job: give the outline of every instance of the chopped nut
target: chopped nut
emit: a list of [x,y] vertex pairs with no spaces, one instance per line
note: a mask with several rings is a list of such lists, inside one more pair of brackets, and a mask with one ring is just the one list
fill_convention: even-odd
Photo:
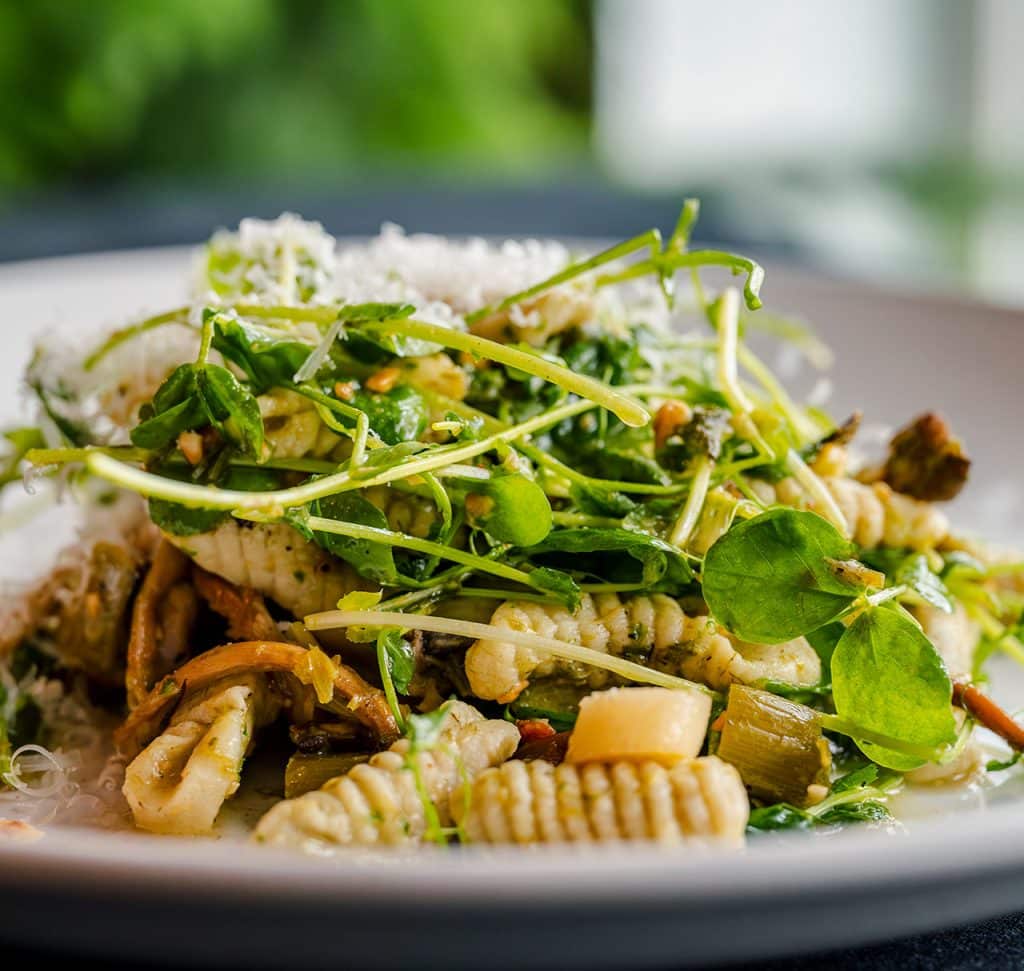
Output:
[[356,392],[356,388],[353,382],[344,382],[338,381],[334,386],[334,393],[336,398],[345,401],[351,401],[354,397]]
[[686,403],[676,400],[671,400],[662,404],[655,415],[654,424],[655,445],[658,449],[662,448],[669,437],[676,433],[689,422],[692,416],[691,410]]
[[204,445],[202,436],[198,433],[194,431],[185,431],[180,434],[178,438],[178,447],[187,461],[193,466],[198,465],[202,460],[204,452]]
[[401,372],[399,368],[392,366],[381,369],[365,381],[365,386],[370,390],[377,393],[385,393],[391,390],[396,384],[401,376]]

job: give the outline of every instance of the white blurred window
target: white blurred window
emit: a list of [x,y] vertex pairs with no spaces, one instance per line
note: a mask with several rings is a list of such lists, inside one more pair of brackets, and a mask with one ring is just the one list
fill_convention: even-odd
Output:
[[[921,271],[957,272],[987,286],[1005,278],[1006,243],[1024,212],[1024,0],[653,0],[597,0],[596,142],[599,159],[613,177],[637,188],[721,187],[767,233],[781,229],[794,239],[839,256],[854,270],[920,264]],[[983,183],[1008,184],[1010,199],[980,208],[960,224],[956,199],[948,199],[950,214],[929,209],[879,173],[927,171],[930,164],[949,160],[978,170]],[[1024,285],[1013,280],[1003,293],[1017,293]],[[1016,241],[1015,261],[1019,263],[1023,241]]]

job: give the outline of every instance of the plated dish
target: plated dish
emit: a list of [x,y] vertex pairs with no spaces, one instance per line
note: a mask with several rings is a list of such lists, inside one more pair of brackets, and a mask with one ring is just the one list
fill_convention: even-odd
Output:
[[[86,532],[49,576],[9,601],[4,613],[4,813],[11,833],[35,837],[52,822],[72,821],[182,835],[211,834],[252,759],[275,772],[276,802],[254,825],[253,841],[325,854],[355,846],[632,840],[736,845],[769,831],[893,825],[891,795],[913,784],[967,784],[1012,768],[1021,730],[983,691],[985,662],[994,652],[1019,653],[1020,562],[958,533],[940,507],[964,486],[970,462],[945,421],[930,412],[907,423],[878,455],[857,457],[857,416],[838,417],[792,399],[744,337],[768,327],[820,366],[827,354],[807,333],[760,310],[760,266],[735,254],[689,248],[696,207],[690,203],[667,242],[650,233],[576,261],[562,245],[457,243],[386,229],[376,241],[340,250],[318,226],[289,217],[216,235],[197,261],[193,301],[76,346],[42,343],[26,374],[40,411],[38,424],[11,432],[8,479],[55,484],[86,507]],[[743,273],[744,289],[709,290],[700,268],[716,266]],[[982,755],[972,736],[980,723],[1010,744],[1003,758]]]

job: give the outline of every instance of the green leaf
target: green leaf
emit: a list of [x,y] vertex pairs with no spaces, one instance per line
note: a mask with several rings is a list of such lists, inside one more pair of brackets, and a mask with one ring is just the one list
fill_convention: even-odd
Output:
[[636,503],[621,493],[608,491],[580,484],[573,484],[570,490],[570,497],[580,511],[589,515],[615,517],[619,518],[628,516],[636,507]]
[[756,808],[751,811],[748,821],[747,830],[752,833],[759,833],[792,830],[806,830],[814,828],[817,824],[816,818],[806,811],[787,803],[778,803],[772,805]]
[[350,403],[367,414],[371,429],[388,445],[414,441],[424,432],[428,419],[428,410],[422,394],[410,385],[399,385],[385,393],[374,393],[363,390],[357,392]]
[[534,481],[520,474],[493,475],[489,480],[473,482],[472,491],[467,497],[466,507],[471,525],[483,529],[498,542],[523,547],[533,546],[548,537],[552,524],[552,511],[544,490]]
[[839,825],[847,823],[869,822],[874,823],[889,822],[893,821],[893,816],[885,805],[875,800],[864,799],[860,801],[840,804],[825,811],[818,818],[818,822],[823,825]]
[[879,769],[877,765],[870,763],[860,768],[852,771],[834,781],[830,790],[832,794],[846,792],[872,784],[878,779]]
[[394,688],[401,694],[407,693],[415,673],[415,654],[412,644],[402,636],[402,632],[394,628],[387,628],[379,634],[378,643],[382,648]]
[[[229,511],[189,507],[170,501],[150,497],[148,501],[150,519],[163,531],[179,536],[190,536],[208,532],[230,517]],[[280,475],[272,470],[258,468],[230,467],[219,485],[227,489],[259,492],[271,490],[280,487]]]
[[160,449],[174,443],[182,432],[213,426],[243,453],[258,459],[263,446],[263,424],[256,398],[223,366],[207,364],[184,364],[177,367],[157,391],[150,406],[146,409],[144,419],[131,433],[132,443],[141,448]]
[[929,567],[927,557],[921,553],[907,558],[894,574],[892,581],[893,585],[907,585],[927,603],[947,613],[952,613],[954,609],[945,585],[942,581]]
[[561,571],[544,567],[531,569],[528,573],[528,578],[530,583],[534,588],[552,593],[564,602],[569,609],[574,610],[578,607],[580,600],[580,590],[574,579],[566,573]]
[[[395,582],[397,571],[391,547],[378,543],[319,531],[314,533],[315,541],[327,551],[351,564],[362,576],[384,585]],[[383,529],[390,529],[384,513],[358,492],[344,492],[320,499],[311,504],[311,513],[316,516]]]
[[806,636],[807,640],[818,655],[822,663],[822,672],[823,680],[830,681],[831,659],[835,649],[846,629],[841,622],[832,622],[814,631],[809,632]]
[[274,387],[288,386],[312,350],[309,345],[268,334],[263,330],[239,318],[225,314],[218,314],[215,318],[212,345],[227,360],[239,367],[246,375],[250,383],[252,394],[259,395]]
[[261,456],[264,437],[264,429],[258,403],[252,393],[241,385],[229,370],[218,365],[207,364],[196,368],[196,386],[211,424],[229,441],[237,445],[243,454],[256,458]]
[[676,548],[654,536],[632,530],[610,527],[605,528],[579,528],[561,529],[551,532],[546,539],[528,550],[530,556],[549,552],[572,553],[624,552],[643,564],[643,582],[653,585],[664,578],[678,584],[686,584],[694,578],[688,562]]
[[21,478],[21,463],[28,451],[44,447],[46,443],[42,431],[36,427],[25,427],[4,431],[1,436],[10,444],[0,459],[0,488],[11,482]]
[[230,517],[230,512],[223,510],[214,510],[198,508],[191,508],[166,500],[151,498],[148,501],[150,519],[161,530],[172,535],[186,537],[205,533],[211,531]]
[[[832,657],[833,698],[838,715],[861,727],[910,743],[938,748],[953,743],[956,738],[956,727],[951,706],[952,686],[942,661],[932,644],[910,617],[899,609],[877,608],[863,612],[844,633]],[[907,771],[924,764],[923,760],[858,740],[858,745],[874,762],[899,771]]]
[[827,521],[811,512],[775,508],[732,528],[710,548],[705,558],[702,576],[704,596],[715,619],[740,638],[756,643],[781,643],[812,632],[838,618],[864,590],[843,581],[831,565],[852,558],[855,548]]

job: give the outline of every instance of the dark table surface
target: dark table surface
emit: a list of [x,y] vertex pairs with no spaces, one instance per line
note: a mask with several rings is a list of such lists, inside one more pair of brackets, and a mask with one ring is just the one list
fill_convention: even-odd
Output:
[[[351,235],[374,234],[384,220],[398,222],[410,230],[462,234],[625,238],[654,225],[670,231],[680,204],[676,197],[629,195],[598,184],[521,187],[458,188],[444,185],[398,188],[369,184],[333,194],[293,188],[183,190],[173,187],[88,192],[20,200],[0,211],[0,261],[142,246],[189,243],[206,238],[214,227],[233,226],[246,214],[270,218],[287,209],[321,221],[333,233]],[[866,968],[934,971],[1024,969],[1024,916],[1012,916],[942,933],[922,936],[870,947],[742,966],[777,971],[840,971]],[[746,243],[794,263],[804,256],[778,238],[755,238],[730,216],[727,207],[714,197],[706,199],[699,232],[702,239],[727,239],[736,245]],[[40,953],[6,945],[1,949],[7,967],[29,968]],[[137,963],[75,960],[75,971],[119,971],[146,966]],[[0,918],[0,944],[5,940]]]
[[[1007,971],[1024,968],[1024,914],[981,923],[964,929],[900,940],[874,947],[845,950],[765,962],[728,966],[735,971],[862,971],[866,969],[881,971]],[[158,966],[130,961],[85,960],[75,959],[73,971],[131,971]],[[5,967],[31,969],[42,955],[37,952],[3,945],[3,934],[0,930],[0,939]],[[493,971],[501,971],[498,965],[488,964]],[[347,966],[339,962],[336,966],[341,969]]]

